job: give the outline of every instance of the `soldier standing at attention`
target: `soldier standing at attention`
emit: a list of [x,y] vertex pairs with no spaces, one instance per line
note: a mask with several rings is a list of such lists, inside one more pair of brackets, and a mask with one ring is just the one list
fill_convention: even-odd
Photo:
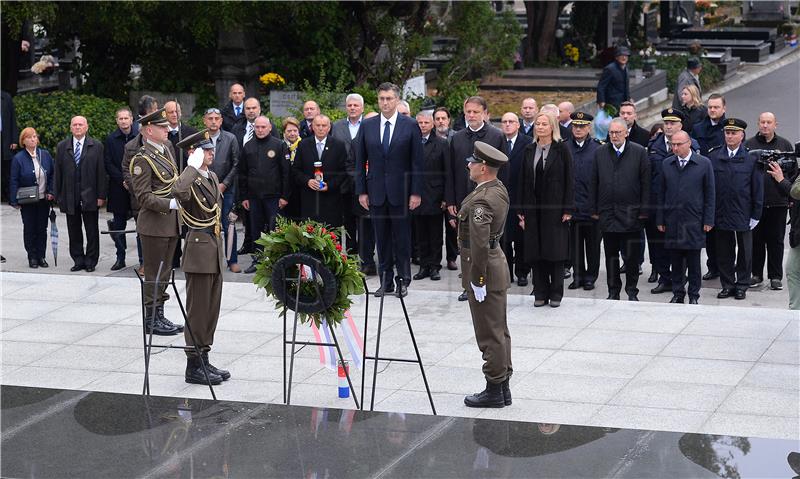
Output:
[[458,214],[458,241],[461,249],[462,285],[467,292],[476,339],[484,360],[483,372],[486,378],[486,387],[484,391],[465,397],[465,404],[469,407],[482,407],[501,408],[512,403],[508,379],[512,375],[511,352],[511,340],[506,318],[507,306],[507,290],[510,285],[510,275],[505,256],[500,246],[509,207],[509,197],[506,188],[497,178],[498,169],[507,163],[507,156],[487,143],[475,141],[473,155],[467,159],[470,179],[478,185],[462,202]]
[[[129,167],[134,195],[139,205],[139,212],[137,220],[137,232],[141,238],[145,282],[144,293],[145,319],[147,331],[159,335],[174,335],[182,331],[182,327],[177,327],[164,317],[163,306],[170,296],[166,293],[172,267],[173,257],[179,236],[178,203],[172,196],[171,188],[179,176],[171,150],[166,145],[168,141],[168,122],[165,109],[161,108],[139,119],[144,140],[141,147],[131,161]],[[163,261],[157,292],[154,287],[159,266]],[[155,303],[156,310],[154,315],[152,307]]]
[[[186,149],[190,154],[187,161],[187,166],[172,188],[173,195],[180,203],[180,217],[188,229],[182,267],[186,277],[187,319],[208,370],[210,384],[219,384],[231,376],[228,371],[219,369],[210,364],[208,356],[213,340],[219,315],[223,282],[223,275],[226,264],[223,252],[224,239],[221,234],[222,195],[219,190],[219,180],[215,173],[209,169],[214,159],[214,147],[207,129],[187,137],[177,144],[179,148]],[[186,349],[187,363],[185,378],[186,383],[206,384],[205,377],[200,360],[195,350]],[[186,330],[184,335],[187,346],[193,346],[192,336]]]

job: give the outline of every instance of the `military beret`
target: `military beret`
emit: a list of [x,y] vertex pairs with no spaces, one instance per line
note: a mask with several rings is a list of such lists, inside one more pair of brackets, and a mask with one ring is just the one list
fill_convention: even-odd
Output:
[[620,46],[616,48],[615,53],[615,57],[618,56],[630,56],[631,54],[630,49],[624,46]]
[[572,124],[579,125],[590,125],[594,118],[591,114],[586,113],[582,112],[574,112],[570,114],[571,121],[572,119]]
[[727,118],[724,123],[723,128],[725,130],[743,131],[747,129],[747,124],[745,121],[735,118]]
[[210,139],[210,134],[207,128],[184,138],[176,144],[177,147],[183,149],[194,149],[198,148],[209,149],[213,149],[214,147],[213,143]]
[[165,108],[160,109],[139,118],[138,121],[142,126],[149,125],[168,125],[167,114]]
[[665,121],[685,122],[685,116],[682,111],[672,108],[667,108],[662,111],[661,114],[662,119]]
[[508,160],[507,156],[497,149],[490,145],[484,142],[476,141],[474,145],[474,150],[473,155],[467,158],[467,161],[471,163],[482,163],[492,167],[498,168],[506,164]]
[[701,62],[700,61],[697,57],[689,57],[687,60],[687,68],[689,69],[693,69],[697,68],[701,66]]

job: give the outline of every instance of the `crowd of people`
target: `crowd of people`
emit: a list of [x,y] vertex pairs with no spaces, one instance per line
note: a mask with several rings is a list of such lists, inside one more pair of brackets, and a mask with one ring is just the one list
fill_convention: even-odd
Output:
[[[637,300],[646,244],[651,266],[652,294],[672,292],[671,302],[698,303],[701,281],[720,278],[719,298],[744,298],[749,287],[766,281],[771,289],[783,289],[783,244],[791,199],[788,194],[795,177],[774,163],[762,164],[748,149],[794,150],[792,143],[776,134],[777,118],[767,111],[758,116],[758,135],[745,139],[746,121],[725,116],[725,97],[712,94],[704,105],[700,99],[698,62],[691,58],[679,80],[673,106],[662,111],[662,121],[648,130],[639,125],[625,74],[628,53],[623,47],[603,74],[597,95],[598,106],[613,104],[618,110],[605,138],[592,138],[594,117],[566,102],[539,106],[534,98],[522,99],[519,112],[504,112],[498,128],[490,123],[488,103],[480,96],[467,97],[455,118],[444,106],[412,113],[394,84],[378,87],[378,112],[364,113],[364,99],[354,92],[345,98],[346,117],[333,123],[311,98],[302,105],[303,118],[285,117],[279,132],[262,112],[258,98],[247,96],[242,86],[234,83],[224,106],[203,111],[203,122],[215,155],[208,169],[216,175],[222,200],[220,215],[226,268],[235,273],[254,273],[255,262],[240,268],[239,255],[254,254],[260,234],[273,228],[278,215],[297,220],[310,218],[344,230],[344,248],[360,256],[364,275],[379,275],[381,285],[376,294],[405,295],[412,280],[441,280],[441,269],[458,270],[457,215],[464,198],[476,187],[465,166],[477,140],[492,146],[509,157],[497,177],[508,189],[510,204],[504,233],[494,240],[508,259],[510,279],[523,287],[532,279],[536,306],[560,306],[566,278],[573,278],[567,288],[593,290],[599,274],[601,244],[605,255],[609,299],[619,299],[623,286],[628,300]],[[131,159],[150,137],[129,108],[116,111],[117,129],[102,141],[91,137],[86,117],[72,117],[69,137],[58,144],[54,156],[39,146],[36,129],[25,127],[19,137],[20,149],[12,159],[9,185],[11,205],[21,209],[30,268],[49,267],[45,255],[48,207],[53,200],[66,216],[72,269],[94,271],[99,257],[98,213],[104,205],[113,216],[107,225],[116,248],[115,271],[126,267],[127,221],[138,221],[141,207],[133,191]],[[171,100],[163,105],[169,150],[179,176],[186,167],[188,152],[177,144],[199,131],[182,122],[180,104]],[[187,230],[182,235],[164,259],[179,268]],[[145,95],[138,104],[138,119],[160,110],[155,99]],[[30,185],[38,188],[35,201],[17,203],[17,191]],[[145,263],[141,230],[136,236],[139,268]],[[701,272],[700,253],[705,247],[708,259],[705,273]],[[244,223],[244,239],[237,238],[236,221]],[[466,288],[458,300],[467,300]],[[420,267],[412,274],[411,263]]]

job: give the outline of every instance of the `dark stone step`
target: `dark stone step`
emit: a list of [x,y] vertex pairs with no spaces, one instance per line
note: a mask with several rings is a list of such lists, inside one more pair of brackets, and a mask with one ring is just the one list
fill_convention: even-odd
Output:
[[681,31],[672,37],[676,38],[711,39],[736,39],[753,40],[772,41],[778,36],[777,29],[773,28],[757,27],[744,28],[728,27],[707,29],[695,28],[691,28]]
[[701,42],[704,47],[730,47],[732,56],[739,57],[742,61],[753,62],[761,62],[769,55],[771,44],[757,40],[722,40],[718,39],[714,40],[688,39],[672,39],[667,42],[668,46],[684,47],[689,44],[695,41]]
[[[732,57],[730,47],[710,47],[705,49],[706,53],[700,56],[706,59],[713,63],[719,63],[729,61]],[[687,49],[683,46],[679,46],[659,45],[658,50],[659,52],[668,53],[679,53],[688,55]]]

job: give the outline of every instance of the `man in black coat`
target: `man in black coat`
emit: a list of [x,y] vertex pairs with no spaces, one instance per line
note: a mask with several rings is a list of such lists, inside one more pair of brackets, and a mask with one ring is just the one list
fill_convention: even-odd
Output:
[[650,135],[649,131],[641,127],[637,122],[637,114],[635,104],[631,101],[624,101],[620,106],[619,116],[624,120],[628,126],[628,141],[638,144],[646,148],[650,141]]
[[245,91],[243,86],[237,82],[230,86],[229,95],[229,102],[225,103],[221,108],[222,124],[221,129],[231,133],[235,126],[245,122],[244,109],[243,103],[245,98]]
[[175,150],[175,158],[178,169],[182,172],[186,165],[186,160],[188,157],[188,152],[177,147],[177,143],[186,138],[198,132],[197,129],[182,122],[182,117],[181,108],[177,101],[167,101],[164,106],[167,116],[169,130],[168,135],[169,140]]
[[590,137],[591,124],[594,119],[592,115],[582,112],[574,112],[571,116],[572,139],[566,142],[572,156],[574,167],[575,183],[574,187],[575,211],[570,224],[570,247],[574,269],[573,280],[569,285],[568,289],[576,289],[581,287],[585,290],[593,290],[599,273],[601,234],[597,220],[591,217],[589,193],[596,151],[601,147],[602,143]]
[[[475,141],[481,141],[490,145],[500,151],[504,151],[505,138],[501,130],[495,127],[484,120],[488,112],[488,104],[481,96],[473,96],[466,100],[464,109],[467,127],[455,133],[450,143],[450,163],[446,173],[445,196],[448,212],[451,217],[456,217],[462,201],[477,186],[469,178],[469,174],[466,167],[467,159],[473,155]],[[498,173],[498,177],[504,184],[508,184],[509,172],[509,166],[502,166]],[[459,297],[459,301],[467,301],[467,295],[464,291]],[[455,227],[455,220],[451,220],[451,226]]]
[[[355,174],[355,157],[352,149],[363,119],[364,104],[363,97],[356,93],[350,93],[345,100],[345,108],[347,112],[347,117],[334,122],[331,128],[331,136],[344,143],[348,156],[347,168],[348,174],[348,181],[342,187],[343,201],[343,224],[347,234],[346,241],[342,240],[349,252],[359,254],[362,261],[361,266],[362,272],[376,274],[377,270],[374,263],[374,235],[367,211],[360,206],[354,194],[353,181]],[[362,251],[360,244],[363,240],[365,243]]]
[[[243,207],[249,212],[251,224],[251,239],[255,242],[263,232],[271,231],[275,226],[275,220],[281,209],[287,205],[291,190],[290,179],[290,165],[287,154],[288,150],[284,142],[270,135],[271,124],[268,118],[261,116],[254,121],[254,139],[246,144],[240,157],[237,172]],[[244,273],[253,274],[256,270],[255,255],[251,266],[246,269]],[[256,244],[257,249],[262,248]]]
[[501,126],[505,140],[505,147],[501,151],[507,155],[508,159],[507,166],[511,180],[506,186],[509,196],[510,203],[508,217],[505,223],[505,230],[502,242],[503,249],[509,268],[510,276],[512,280],[516,277],[517,286],[523,287],[528,285],[527,277],[530,272],[531,266],[524,260],[524,238],[522,229],[517,218],[517,214],[521,203],[518,190],[519,183],[513,180],[520,177],[526,147],[533,142],[531,137],[520,133],[520,124],[515,113],[507,112],[501,117]]
[[308,100],[303,105],[303,114],[304,118],[300,124],[300,137],[305,138],[314,135],[311,125],[314,118],[321,113],[319,105],[314,100]]
[[412,212],[415,237],[415,243],[419,246],[420,270],[412,279],[419,280],[429,277],[435,281],[442,279],[439,272],[441,268],[444,227],[443,216],[445,207],[444,196],[444,190],[446,166],[449,162],[449,148],[446,140],[435,135],[432,111],[426,110],[417,114],[416,119],[421,131],[425,164],[423,174],[423,183],[420,206]]
[[2,116],[0,124],[0,128],[2,137],[2,146],[0,162],[2,164],[0,186],[3,202],[8,200],[10,166],[12,157],[12,150],[16,150],[19,133],[16,121],[15,107],[12,99],[8,92],[2,91]]
[[[621,247],[625,248],[627,258],[635,258],[640,248],[640,235],[643,221],[647,219],[647,207],[650,197],[650,166],[645,148],[626,140],[627,134],[627,125],[625,121],[616,117],[609,126],[610,143],[597,150],[589,193],[590,206],[593,218],[599,220],[604,246],[609,294],[607,299],[619,300],[622,286],[620,278],[619,253]],[[629,301],[638,301],[638,270],[629,266],[626,270],[626,281],[625,288]]]
[[[71,119],[70,128],[72,135],[58,144],[56,152],[54,189],[57,202],[62,212],[66,214],[69,240],[70,255],[74,261],[73,272],[85,269],[88,273],[95,270],[99,257],[98,209],[105,204],[107,188],[103,144],[88,136],[88,123],[85,117],[76,116]],[[82,226],[86,233],[86,248],[84,252]]]
[[[766,259],[770,290],[782,290],[784,245],[790,189],[797,175],[797,168],[787,178],[777,163],[771,163],[764,176],[764,206],[760,222],[753,231],[753,260],[751,285],[756,286],[763,282],[763,270]],[[743,145],[749,150],[759,149],[764,150],[794,151],[793,145],[786,139],[775,134],[778,123],[773,112],[764,112],[759,117],[759,132],[753,137],[747,140]]]
[[606,103],[613,105],[618,109],[623,101],[631,100],[628,73],[626,66],[630,55],[629,49],[625,47],[618,47],[615,53],[615,61],[605,66],[603,70],[597,86],[597,92],[596,101],[599,107],[603,108]]
[[707,157],[712,149],[718,148],[724,145],[724,137],[723,126],[726,119],[725,115],[726,111],[726,104],[724,96],[717,94],[712,94],[707,101],[707,117],[692,126],[691,137],[697,141],[700,147],[700,153]]
[[[116,123],[118,128],[107,137],[104,146],[104,166],[109,179],[108,188],[108,199],[107,210],[113,214],[113,219],[108,221],[109,230],[121,231],[126,229],[127,221],[132,214],[131,207],[130,194],[123,184],[122,160],[126,144],[138,135],[139,129],[137,124],[133,124],[132,112],[127,106],[116,110]],[[112,272],[125,267],[127,243],[125,234],[112,234],[110,235],[116,246],[116,261],[111,268]]]
[[333,229],[343,225],[344,198],[341,191],[348,180],[346,168],[348,158],[345,144],[329,135],[331,125],[329,117],[321,114],[312,120],[313,135],[300,141],[292,167],[291,173],[294,186],[300,191],[301,219],[307,218],[326,224]]
[[664,245],[671,259],[672,303],[683,303],[685,295],[686,272],[688,268],[688,295],[690,304],[697,304],[700,295],[701,277],[700,252],[705,243],[707,233],[714,225],[715,203],[715,189],[713,169],[710,160],[696,152],[692,151],[690,137],[685,131],[679,131],[673,135],[671,144],[674,155],[667,158],[662,167],[662,173],[657,193],[659,208],[656,209],[656,222],[659,231],[664,234]]

